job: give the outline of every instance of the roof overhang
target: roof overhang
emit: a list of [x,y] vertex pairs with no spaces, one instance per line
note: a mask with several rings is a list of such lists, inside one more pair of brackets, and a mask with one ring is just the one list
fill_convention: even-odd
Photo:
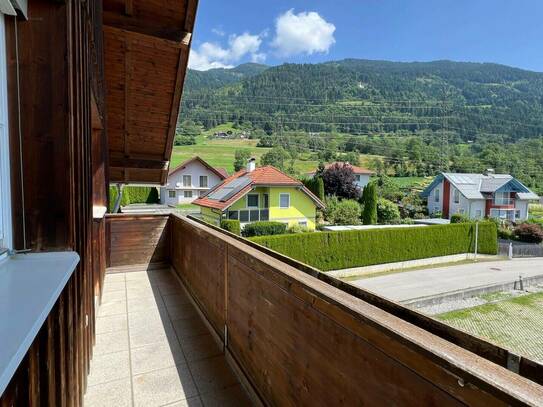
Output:
[[184,80],[187,68],[190,47],[198,0],[104,0],[103,9],[104,43],[104,62],[109,153],[109,182],[164,184],[167,180],[169,166]]

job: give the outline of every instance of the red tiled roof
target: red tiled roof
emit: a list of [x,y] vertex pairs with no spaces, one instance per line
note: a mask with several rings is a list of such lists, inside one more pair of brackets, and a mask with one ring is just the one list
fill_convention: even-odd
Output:
[[201,158],[197,156],[194,157],[189,159],[183,162],[169,172],[169,176],[184,168],[189,164],[194,161],[198,161],[207,168],[214,173],[220,178],[224,180],[224,179],[228,177],[228,175],[227,171],[223,168],[215,168],[213,167]]
[[[256,168],[250,172],[245,169],[240,170],[213,188],[206,196],[197,199],[192,203],[201,206],[208,207],[222,210],[230,206],[254,187],[259,186],[298,186],[313,200],[321,207],[324,207],[324,204],[304,186],[302,182],[285,174],[279,170],[271,166],[265,166]],[[226,201],[222,201],[210,199],[209,196],[214,191],[227,185],[234,180],[243,176],[248,176],[252,182]]]
[[[328,169],[337,164],[341,165],[346,164],[352,168],[353,169],[353,173],[358,174],[372,175],[376,173],[368,169],[361,167],[352,165],[348,163],[342,162],[333,162],[325,165],[325,169]],[[307,174],[315,174],[317,170],[315,170]]]

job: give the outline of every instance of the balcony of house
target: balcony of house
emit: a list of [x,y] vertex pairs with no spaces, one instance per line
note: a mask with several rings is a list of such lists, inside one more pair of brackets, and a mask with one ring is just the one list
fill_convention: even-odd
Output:
[[106,234],[108,242],[108,265],[103,296],[97,314],[96,341],[84,405],[342,405],[457,405],[536,405],[543,400],[543,365],[466,334],[388,300],[335,279],[307,266],[197,220],[173,215],[111,215],[106,218]]

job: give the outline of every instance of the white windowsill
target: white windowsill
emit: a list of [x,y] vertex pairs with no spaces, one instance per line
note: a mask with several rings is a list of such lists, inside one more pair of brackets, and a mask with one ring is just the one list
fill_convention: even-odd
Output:
[[0,395],[4,392],[12,377],[57,300],[79,262],[79,255],[74,252],[52,252],[50,253],[21,254],[10,257],[0,261]]

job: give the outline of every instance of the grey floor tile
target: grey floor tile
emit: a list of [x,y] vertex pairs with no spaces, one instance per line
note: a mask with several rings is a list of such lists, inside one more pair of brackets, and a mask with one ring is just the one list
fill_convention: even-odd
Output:
[[94,356],[91,362],[91,366],[90,373],[88,377],[88,386],[91,386],[116,380],[123,378],[130,377],[129,352],[127,351],[120,351],[122,352],[111,353],[103,355]]
[[174,366],[186,363],[181,347],[177,341],[165,341],[155,343],[132,349],[131,352],[132,374],[136,375]]
[[128,316],[128,325],[131,330],[136,330],[143,326],[155,325],[160,323],[164,323],[169,324],[170,317],[168,313],[165,308],[153,308],[148,310],[138,312],[130,313]]
[[188,319],[192,318],[199,317],[199,315],[195,308],[190,302],[186,304],[182,304],[175,306],[170,306],[166,308],[170,318],[173,321],[180,319]]
[[191,318],[187,319],[182,319],[171,321],[177,334],[180,339],[193,337],[209,333],[208,329],[200,317]]
[[241,385],[236,385],[214,392],[203,394],[201,397],[204,407],[248,407],[253,405]]
[[144,406],[146,407],[159,406],[184,400],[198,395],[198,391],[186,365],[181,365],[138,375],[133,377],[134,401],[134,406]]
[[128,309],[128,313],[147,311],[154,309],[160,308],[164,308],[165,304],[160,296],[156,297],[152,297],[138,298],[129,298],[127,301]]
[[111,353],[122,351],[127,351],[129,347],[128,336],[128,330],[118,331],[100,334],[96,334],[96,339],[95,346],[93,352],[95,356]]
[[103,293],[107,293],[113,291],[118,291],[125,290],[126,286],[125,285],[125,281],[117,281],[115,282],[111,282],[105,285],[104,286]]
[[129,332],[130,346],[134,348],[154,343],[168,341],[177,341],[177,336],[170,322],[166,322],[148,326],[143,326],[137,329],[131,330]]
[[102,302],[98,310],[97,316],[100,317],[116,315],[122,315],[126,314],[127,301],[118,299],[120,300],[102,301]]
[[113,332],[127,330],[128,327],[127,316],[126,314],[115,315],[96,318],[96,334],[100,334]]
[[122,407],[126,406],[127,407],[132,405],[132,401],[131,382],[130,378],[121,379],[88,387],[84,399],[84,406],[87,407]]
[[164,407],[202,407],[203,405],[199,397],[193,397],[188,399],[180,401],[165,405]]
[[191,303],[189,297],[183,292],[180,293],[164,295],[162,296],[164,303],[167,307],[173,307],[181,305],[189,304]]
[[182,349],[187,361],[191,362],[212,357],[217,356],[222,354],[222,349],[213,338],[211,334],[206,334],[194,337],[185,338],[180,341]]
[[126,301],[126,289],[121,290],[105,292],[104,292],[101,299],[101,304],[103,304],[115,301]]
[[223,389],[237,384],[238,382],[223,356],[215,357],[198,361],[189,363],[189,368],[192,374],[197,387],[201,395],[208,393],[216,392]]
[[125,273],[119,273],[109,274],[105,273],[107,274],[104,277],[104,284],[107,285],[110,283],[117,282],[124,282],[125,280]]

